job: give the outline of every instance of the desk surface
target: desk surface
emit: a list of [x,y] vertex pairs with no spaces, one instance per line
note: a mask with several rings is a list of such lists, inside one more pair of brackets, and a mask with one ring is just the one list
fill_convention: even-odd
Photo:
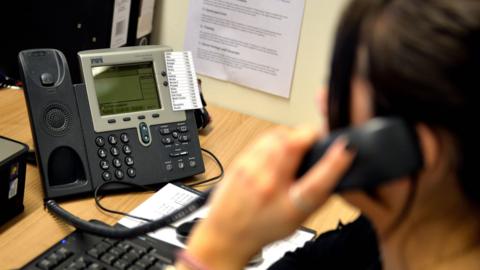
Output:
[[[73,230],[73,228],[52,216],[44,210],[42,202],[43,194],[39,172],[35,166],[27,165],[26,186],[24,202],[25,209],[23,213],[0,227],[0,269],[6,269],[19,268]],[[214,152],[226,169],[237,153],[261,133],[276,125],[273,123],[211,105],[208,108],[213,120],[213,128],[209,134],[199,136],[202,147]],[[19,90],[0,90],[0,135],[12,138],[26,143],[33,148],[33,144],[23,92]],[[358,214],[356,210],[347,206],[339,197],[333,196],[305,225],[320,232],[334,228],[340,220],[346,222],[355,218]],[[93,198],[84,198],[60,204],[68,210],[84,219],[97,219],[113,225],[120,217],[101,212],[96,208]],[[105,206],[121,211],[130,211],[149,197],[153,193],[130,193],[126,195],[111,195],[102,200]],[[216,164],[206,156],[205,160],[206,174],[190,180],[203,179],[217,175],[219,171]]]

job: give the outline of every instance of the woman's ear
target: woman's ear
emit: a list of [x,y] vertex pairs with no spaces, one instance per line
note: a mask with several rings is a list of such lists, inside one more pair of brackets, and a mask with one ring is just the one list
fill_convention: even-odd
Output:
[[424,169],[428,170],[436,167],[437,164],[441,155],[440,150],[440,142],[438,137],[435,133],[431,128],[424,124],[418,124],[416,129],[419,141],[420,149],[422,153],[424,165]]

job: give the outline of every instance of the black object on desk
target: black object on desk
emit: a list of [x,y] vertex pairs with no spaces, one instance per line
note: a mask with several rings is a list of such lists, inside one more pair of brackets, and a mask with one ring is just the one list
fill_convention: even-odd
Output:
[[0,212],[0,225],[23,211],[24,207],[23,202],[25,184],[26,162],[26,155],[28,151],[28,146],[19,142],[0,136],[0,206],[2,210]]
[[[99,237],[76,230],[52,246],[40,255],[25,265],[21,269],[36,270],[65,269],[138,269],[161,270],[174,263],[175,253],[179,248],[168,243],[144,236],[123,240]],[[98,220],[93,222],[100,223]]]

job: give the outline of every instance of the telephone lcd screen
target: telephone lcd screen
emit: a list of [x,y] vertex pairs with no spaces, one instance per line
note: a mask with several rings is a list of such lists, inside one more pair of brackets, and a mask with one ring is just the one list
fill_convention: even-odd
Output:
[[109,115],[136,112],[149,110],[160,109],[161,106],[156,85],[152,61],[145,63],[140,63],[92,67],[95,89],[101,116]]

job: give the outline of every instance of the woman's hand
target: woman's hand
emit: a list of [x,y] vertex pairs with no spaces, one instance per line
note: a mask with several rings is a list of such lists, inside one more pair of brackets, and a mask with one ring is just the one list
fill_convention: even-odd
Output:
[[279,128],[262,137],[243,151],[228,169],[225,177],[212,196],[209,216],[195,228],[188,245],[189,252],[212,269],[242,269],[253,255],[268,243],[286,237],[292,233],[320,206],[326,201],[335,185],[351,162],[353,154],[346,149],[347,142],[342,139],[337,140],[318,163],[299,179],[296,179],[296,172],[305,153],[319,137],[318,132],[308,128],[289,129]]

